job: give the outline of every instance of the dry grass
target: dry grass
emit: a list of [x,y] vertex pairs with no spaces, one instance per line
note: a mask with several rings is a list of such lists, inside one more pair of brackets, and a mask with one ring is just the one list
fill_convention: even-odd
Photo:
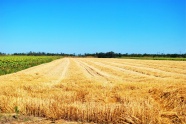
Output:
[[[0,113],[15,113],[15,106],[17,106],[21,115],[30,115],[47,118],[53,120],[57,120],[62,119],[70,121],[83,122],[106,123],[142,124],[175,124],[186,123],[186,77],[185,72],[186,62],[159,61],[145,60],[103,59],[87,58],[83,59],[77,58],[64,58],[66,59],[57,60],[47,64],[32,68],[13,74],[2,76],[0,78]],[[159,70],[155,74],[155,69]],[[165,68],[160,64],[164,64]],[[181,73],[178,72],[179,69]]]

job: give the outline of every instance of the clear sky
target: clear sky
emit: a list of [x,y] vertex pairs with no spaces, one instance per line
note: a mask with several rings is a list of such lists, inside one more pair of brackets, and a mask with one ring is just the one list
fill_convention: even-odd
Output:
[[39,52],[51,52],[58,53],[62,52],[67,53],[77,53],[75,54],[83,53],[106,52],[111,51],[125,53],[186,53],[186,0],[0,0],[0,52],[10,53],[19,52],[27,52],[32,51]]

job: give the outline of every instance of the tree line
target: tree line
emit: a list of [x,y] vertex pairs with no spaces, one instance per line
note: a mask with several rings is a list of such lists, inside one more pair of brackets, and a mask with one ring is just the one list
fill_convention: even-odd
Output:
[[54,53],[38,52],[33,52],[31,51],[27,53],[18,53],[8,54],[0,52],[0,54],[1,56],[6,55],[13,55],[17,56],[15,55],[31,56],[63,56],[80,57],[88,57],[105,58],[112,58],[129,57],[154,57],[152,58],[156,57],[160,57],[173,58],[186,58],[186,53],[182,54],[162,54],[164,53],[158,54],[159,53],[155,54],[148,54],[146,53],[142,54],[134,53],[130,54],[126,53],[122,54],[124,53],[116,53],[112,51],[108,52],[99,52],[93,53],[77,54],[77,56],[74,52],[74,54],[58,53]]
[[133,54],[124,53],[126,54],[119,53],[115,53],[113,51],[104,53],[103,52],[90,54],[89,53],[85,53],[85,54],[80,56],[85,57],[90,56],[94,57],[101,58],[113,58],[128,57],[154,57],[152,58],[156,57],[160,57],[175,58],[186,58],[186,53],[184,54],[162,54],[164,53],[160,54],[146,54],[148,53],[141,54],[131,53]]

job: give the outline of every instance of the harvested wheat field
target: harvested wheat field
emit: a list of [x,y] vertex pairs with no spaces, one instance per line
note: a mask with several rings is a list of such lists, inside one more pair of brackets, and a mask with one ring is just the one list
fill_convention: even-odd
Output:
[[136,124],[182,124],[186,123],[186,62],[182,61],[170,61],[148,60],[118,59],[81,58],[63,58],[44,64],[27,69],[16,73],[0,76],[0,113],[14,113],[16,107],[21,115],[29,116],[42,117],[55,121],[62,119],[67,121],[89,123],[113,123]]

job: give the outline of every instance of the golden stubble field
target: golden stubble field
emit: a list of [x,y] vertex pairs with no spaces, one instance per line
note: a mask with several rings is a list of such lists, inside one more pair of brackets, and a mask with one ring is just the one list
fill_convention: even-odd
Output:
[[177,124],[186,123],[186,62],[182,61],[169,61],[147,60],[117,59],[80,58],[65,58],[30,68],[16,73],[0,76],[0,113],[14,113],[17,106],[20,114],[25,115],[33,115],[39,117],[43,117],[54,120],[58,120],[61,119],[75,122],[106,123],[142,124]]

